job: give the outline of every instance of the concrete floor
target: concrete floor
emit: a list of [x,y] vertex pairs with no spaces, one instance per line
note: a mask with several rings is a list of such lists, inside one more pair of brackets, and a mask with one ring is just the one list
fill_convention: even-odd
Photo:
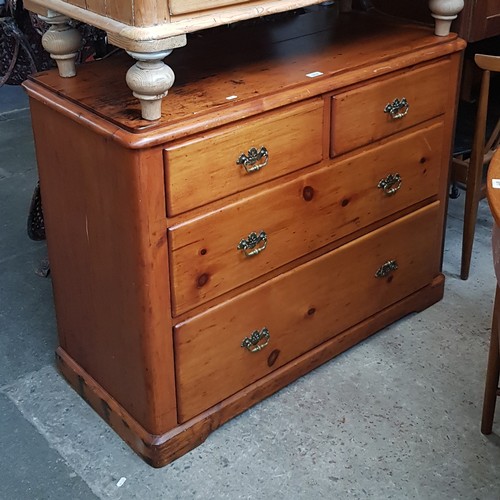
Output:
[[34,272],[46,253],[44,243],[28,240],[25,229],[27,210],[37,176],[27,101],[20,87],[0,88],[0,438],[0,499],[272,499],[363,498],[382,499],[500,499],[500,417],[496,419],[495,434],[485,438],[479,430],[494,281],[490,248],[491,217],[484,201],[481,206],[471,276],[466,283],[458,278],[463,197],[450,201],[444,268],[447,278],[445,299],[422,313],[405,318],[287,387],[213,433],[204,444],[164,469],[155,470],[143,463],[65,383],[54,368],[53,353],[57,343],[50,279],[41,278]]

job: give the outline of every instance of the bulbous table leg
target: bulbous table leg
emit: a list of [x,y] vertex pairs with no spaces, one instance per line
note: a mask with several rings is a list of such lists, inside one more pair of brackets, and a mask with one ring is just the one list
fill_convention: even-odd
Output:
[[446,36],[449,34],[452,21],[456,18],[458,14],[464,7],[464,0],[429,0],[429,7],[431,11],[431,15],[435,18],[435,34],[438,36]]
[[126,75],[126,81],[134,96],[140,100],[142,117],[147,120],[153,121],[161,118],[161,103],[163,98],[168,94],[168,90],[172,87],[175,78],[174,73],[171,68],[164,63],[163,59],[173,51],[170,49],[158,52],[146,53],[127,51],[137,61],[128,71]]
[[56,12],[48,10],[47,16],[40,16],[40,18],[49,24],[49,28],[42,37],[42,44],[44,48],[56,62],[61,77],[72,77],[76,75],[75,60],[82,43],[80,32],[69,25],[69,18]]

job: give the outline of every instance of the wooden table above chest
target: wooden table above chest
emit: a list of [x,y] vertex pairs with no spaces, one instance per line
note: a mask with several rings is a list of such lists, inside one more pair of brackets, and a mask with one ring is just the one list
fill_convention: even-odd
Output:
[[[30,99],[48,240],[60,342],[58,353],[59,366],[72,385],[141,456],[154,466],[164,465],[202,442],[210,432],[236,414],[405,314],[422,309],[442,298],[444,278],[440,272],[447,178],[462,42],[456,36],[436,37],[428,29],[352,12],[341,19],[312,13],[249,29],[257,40],[250,44],[240,30],[222,29],[200,34],[178,60],[178,80],[160,122],[152,123],[138,118],[138,106],[119,77],[126,72],[126,60],[118,58],[82,66],[77,78],[61,80],[54,71],[39,74],[25,84]],[[206,59],[206,49],[213,49],[214,57]]]
[[[163,61],[173,50],[186,45],[186,34],[213,27],[297,9],[315,4],[325,3],[328,9],[340,7],[340,11],[349,11],[353,0],[341,0],[337,2],[323,2],[319,0],[144,0],[126,1],[110,0],[106,1],[66,0],[24,0],[24,7],[38,13],[51,27],[42,39],[45,48],[57,62],[61,77],[71,77],[76,74],[75,60],[81,41],[78,31],[69,25],[70,19],[75,19],[106,31],[109,42],[126,50],[137,61],[127,73],[126,80],[135,97],[140,100],[142,117],[149,120],[158,120],[161,116],[162,99],[166,96],[174,81],[174,72]],[[435,34],[445,36],[449,33],[451,22],[463,7],[463,0],[429,0],[429,8],[436,21]],[[255,40],[253,33],[247,33],[250,42]],[[214,57],[214,53],[207,51],[205,57]]]

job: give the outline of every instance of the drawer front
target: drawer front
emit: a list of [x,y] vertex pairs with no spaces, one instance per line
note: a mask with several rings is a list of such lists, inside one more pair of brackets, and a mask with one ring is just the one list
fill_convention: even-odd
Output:
[[[174,328],[177,391],[179,420],[184,422],[319,344],[427,285],[439,272],[441,238],[440,231],[439,202],[430,205],[301,266],[183,323]],[[378,274],[388,274],[376,278],[376,272],[390,261],[395,261],[399,269],[391,271],[389,264]],[[255,352],[249,351],[267,342],[266,346]],[[247,337],[249,348],[241,346]],[[255,330],[254,340],[255,344],[250,341]],[[264,328],[268,331],[269,339],[265,335]]]
[[[332,99],[331,156],[338,155],[415,125],[445,112],[447,104],[451,70],[449,61],[443,61],[425,67],[403,73],[397,76],[336,95]],[[403,105],[403,98],[408,103],[408,107]],[[387,109],[388,104],[392,108],[392,113]],[[396,101],[399,100],[400,107]]]
[[[172,216],[259,184],[320,161],[322,156],[323,100],[317,99],[235,124],[225,127],[214,133],[204,135],[192,140],[165,148],[164,155],[167,202],[167,214]],[[257,154],[252,156],[252,147]]]
[[[443,122],[437,122],[418,131],[358,155],[303,176],[297,179],[238,202],[208,215],[168,229],[172,284],[172,309],[175,316],[306,254],[398,211],[437,194],[439,183],[443,129]],[[238,250],[237,246],[242,239],[247,240],[252,232],[258,234],[265,232],[267,241],[258,242],[254,249]],[[245,254],[261,249],[253,257]],[[385,189],[378,187],[381,181],[386,183]]]

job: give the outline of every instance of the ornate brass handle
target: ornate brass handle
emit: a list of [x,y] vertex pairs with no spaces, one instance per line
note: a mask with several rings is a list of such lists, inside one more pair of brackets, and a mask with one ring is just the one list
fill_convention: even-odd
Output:
[[397,260],[390,260],[386,262],[376,271],[375,276],[377,278],[382,278],[387,276],[392,272],[398,269],[398,265],[396,261]]
[[243,251],[247,257],[251,257],[257,255],[265,249],[267,245],[267,235],[263,230],[258,234],[254,232],[249,234],[247,239],[242,239],[237,246],[237,250]]
[[380,180],[377,186],[378,188],[383,189],[384,193],[389,196],[394,195],[401,187],[402,183],[402,179],[399,173],[393,173],[395,174],[390,174],[385,178]]
[[393,119],[401,119],[406,116],[409,110],[409,104],[404,96],[401,100],[396,98],[393,102],[386,105],[384,109],[384,113],[389,113]]
[[242,165],[247,173],[252,173],[258,171],[268,164],[269,156],[268,150],[263,146],[258,150],[253,147],[249,149],[247,154],[242,153],[237,160],[235,164]]
[[[240,346],[245,348],[251,352],[257,352],[261,350],[266,347],[269,343],[270,339],[270,334],[268,329],[264,327],[261,331],[256,330],[252,333],[250,337],[245,337]],[[264,339],[264,342],[260,343],[263,339]]]

